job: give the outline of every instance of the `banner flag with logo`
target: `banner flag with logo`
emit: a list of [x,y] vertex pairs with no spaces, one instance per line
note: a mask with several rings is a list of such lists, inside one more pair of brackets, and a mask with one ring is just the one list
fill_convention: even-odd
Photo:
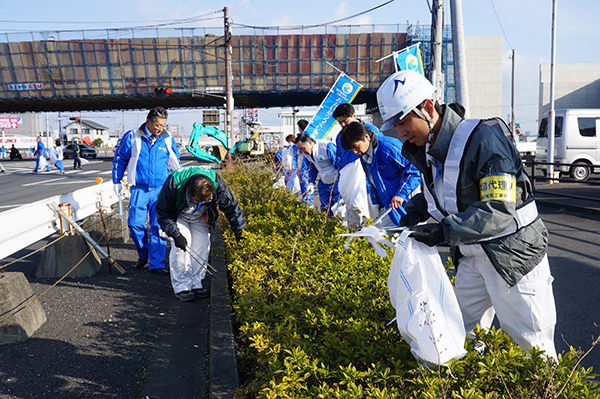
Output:
[[326,137],[337,121],[332,115],[337,106],[343,103],[351,103],[362,87],[361,85],[342,72],[319,107],[315,115],[306,128],[303,133],[306,133],[314,139],[322,139]]
[[423,63],[420,48],[420,42],[408,47],[399,52],[393,54],[396,61],[398,68],[402,71],[410,70],[418,72],[423,75],[424,75]]

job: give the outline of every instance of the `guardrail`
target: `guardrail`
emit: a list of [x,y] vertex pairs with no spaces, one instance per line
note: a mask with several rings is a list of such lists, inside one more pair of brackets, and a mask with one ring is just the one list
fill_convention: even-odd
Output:
[[[537,166],[544,165],[546,166],[551,164],[550,162],[535,161],[535,159],[530,159],[523,162],[525,167],[531,167],[530,177],[533,185],[534,193],[536,192],[554,196],[590,201],[595,202],[600,202],[600,198],[596,197],[590,197],[571,194],[563,192],[553,192],[549,190],[539,190],[535,184],[536,180],[539,180],[547,182],[568,183],[578,183],[593,186],[600,186],[600,181],[583,180],[563,177],[539,176],[535,176]],[[593,165],[588,165],[580,163],[565,163],[555,162],[551,163],[556,167],[566,166],[570,168],[572,166],[588,168],[590,176],[594,171],[594,169],[600,169],[600,168]]]
[[0,213],[0,260],[29,246],[42,239],[60,230],[58,215],[50,208],[50,203],[70,203],[73,211],[72,220],[79,221],[99,211],[101,201],[103,209],[107,209],[119,200],[112,190],[112,181],[99,184],[75,191],[70,193],[41,200],[6,211]]

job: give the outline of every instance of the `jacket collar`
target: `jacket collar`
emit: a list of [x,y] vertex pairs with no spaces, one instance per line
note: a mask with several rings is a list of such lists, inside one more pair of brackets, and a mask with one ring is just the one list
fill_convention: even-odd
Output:
[[[146,135],[146,123],[144,123],[138,128],[137,132],[140,136],[145,137]],[[164,129],[158,137],[164,136],[165,135],[169,133],[165,130]]]
[[[442,124],[434,144],[429,147],[428,154],[432,156],[442,163],[444,163],[446,159],[451,140],[458,125],[463,120],[453,110],[445,105],[442,105]],[[425,146],[419,147],[413,143],[409,142],[405,142],[403,145],[403,150],[407,152],[415,160],[414,164],[419,170],[423,171],[426,166],[425,163]],[[423,165],[420,165],[422,159]]]

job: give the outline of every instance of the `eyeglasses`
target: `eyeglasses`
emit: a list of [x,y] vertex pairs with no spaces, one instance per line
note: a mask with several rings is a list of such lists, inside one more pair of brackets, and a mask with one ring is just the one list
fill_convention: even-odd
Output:
[[213,200],[213,196],[211,193],[211,197],[207,200],[199,203],[204,204],[211,202]]
[[212,193],[210,197],[210,198],[204,201],[202,201],[198,200],[198,197],[193,197],[191,198],[195,203],[203,205],[208,203],[212,201],[214,197],[213,197]]

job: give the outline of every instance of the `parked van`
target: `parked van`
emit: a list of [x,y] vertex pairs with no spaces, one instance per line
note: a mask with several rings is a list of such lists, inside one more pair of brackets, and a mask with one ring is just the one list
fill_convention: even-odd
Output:
[[[591,173],[600,172],[600,109],[560,109],[555,111],[555,127],[554,162],[562,164],[576,164],[571,166],[555,166],[554,170],[564,174],[568,173],[571,178],[578,180],[586,180],[590,177]],[[547,162],[548,152],[548,112],[546,112],[541,120],[538,133],[536,153],[535,160],[541,162]],[[547,169],[547,165],[539,165],[538,169]]]

